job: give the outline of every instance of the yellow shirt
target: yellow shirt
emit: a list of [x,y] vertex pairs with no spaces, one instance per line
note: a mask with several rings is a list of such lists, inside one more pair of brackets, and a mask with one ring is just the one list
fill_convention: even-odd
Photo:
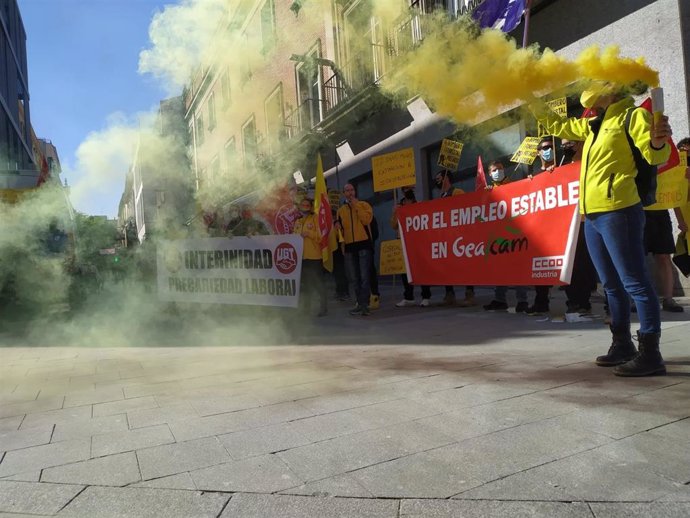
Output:
[[304,242],[303,249],[303,259],[309,259],[318,260],[322,259],[322,253],[320,245],[321,236],[318,224],[317,214],[311,214],[299,218],[295,223],[293,233],[296,234],[303,235]]
[[362,201],[358,201],[352,210],[349,204],[345,204],[338,209],[337,218],[343,228],[343,232],[344,243],[347,245],[358,242],[370,240],[368,228],[373,218],[373,208],[366,202]]

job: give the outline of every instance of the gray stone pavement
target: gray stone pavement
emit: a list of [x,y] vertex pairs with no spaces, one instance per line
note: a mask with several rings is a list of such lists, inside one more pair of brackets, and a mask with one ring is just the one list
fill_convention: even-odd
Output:
[[[198,333],[188,346],[166,347],[132,337],[127,347],[55,346],[46,338],[44,347],[5,347],[0,350],[0,516],[329,517],[690,517],[690,306],[684,315],[664,315],[662,345],[669,376],[621,380],[591,361],[608,348],[608,332],[600,318],[591,323],[570,324],[510,313],[487,313],[478,308],[391,308],[395,298],[387,296],[383,308],[366,319],[346,316],[346,304],[335,305],[326,319],[296,327],[274,320],[232,321]],[[555,293],[554,313],[562,306],[562,294]],[[226,340],[227,347],[208,346]]]

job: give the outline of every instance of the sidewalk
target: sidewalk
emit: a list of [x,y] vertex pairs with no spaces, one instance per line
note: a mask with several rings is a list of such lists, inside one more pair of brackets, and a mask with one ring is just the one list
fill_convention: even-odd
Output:
[[[620,379],[591,361],[609,347],[608,330],[600,320],[582,324],[558,323],[511,313],[487,313],[478,308],[392,308],[398,298],[384,292],[383,308],[368,318],[348,317],[346,304],[332,305],[329,316],[312,325],[282,333],[277,321],[262,326],[229,318],[225,326],[187,343],[191,347],[146,347],[147,340],[135,347],[16,347],[0,349],[0,453],[0,516],[6,516],[317,517],[623,517],[687,517],[690,507],[690,307],[663,323],[662,347],[670,375],[656,378]],[[212,347],[222,339],[231,344],[253,344]],[[489,301],[489,291],[480,291],[482,304]],[[554,291],[558,309],[563,296]]]

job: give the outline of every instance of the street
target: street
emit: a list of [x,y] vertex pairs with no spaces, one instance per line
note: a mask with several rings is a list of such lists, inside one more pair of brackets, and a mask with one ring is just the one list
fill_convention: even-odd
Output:
[[0,512],[13,516],[318,517],[471,517],[516,516],[571,517],[684,517],[690,515],[690,362],[687,312],[663,323],[662,344],[668,376],[624,380],[593,364],[593,358],[608,349],[609,333],[601,321],[573,324],[509,313],[488,313],[478,308],[392,308],[393,293],[384,293],[384,307],[368,318],[348,317],[346,304],[332,304],[329,316],[279,339],[275,321],[257,330],[251,345],[239,345],[250,323],[233,339],[233,322],[222,328],[232,346],[205,346],[203,336],[182,346],[132,340],[128,347],[99,346],[7,347],[0,350],[0,451]]

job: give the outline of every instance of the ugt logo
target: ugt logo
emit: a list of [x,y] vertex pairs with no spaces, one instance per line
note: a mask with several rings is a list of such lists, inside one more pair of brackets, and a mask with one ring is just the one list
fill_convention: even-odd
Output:
[[279,272],[286,275],[292,273],[295,269],[297,265],[297,254],[295,248],[289,243],[282,243],[277,246],[274,252],[274,263]]

